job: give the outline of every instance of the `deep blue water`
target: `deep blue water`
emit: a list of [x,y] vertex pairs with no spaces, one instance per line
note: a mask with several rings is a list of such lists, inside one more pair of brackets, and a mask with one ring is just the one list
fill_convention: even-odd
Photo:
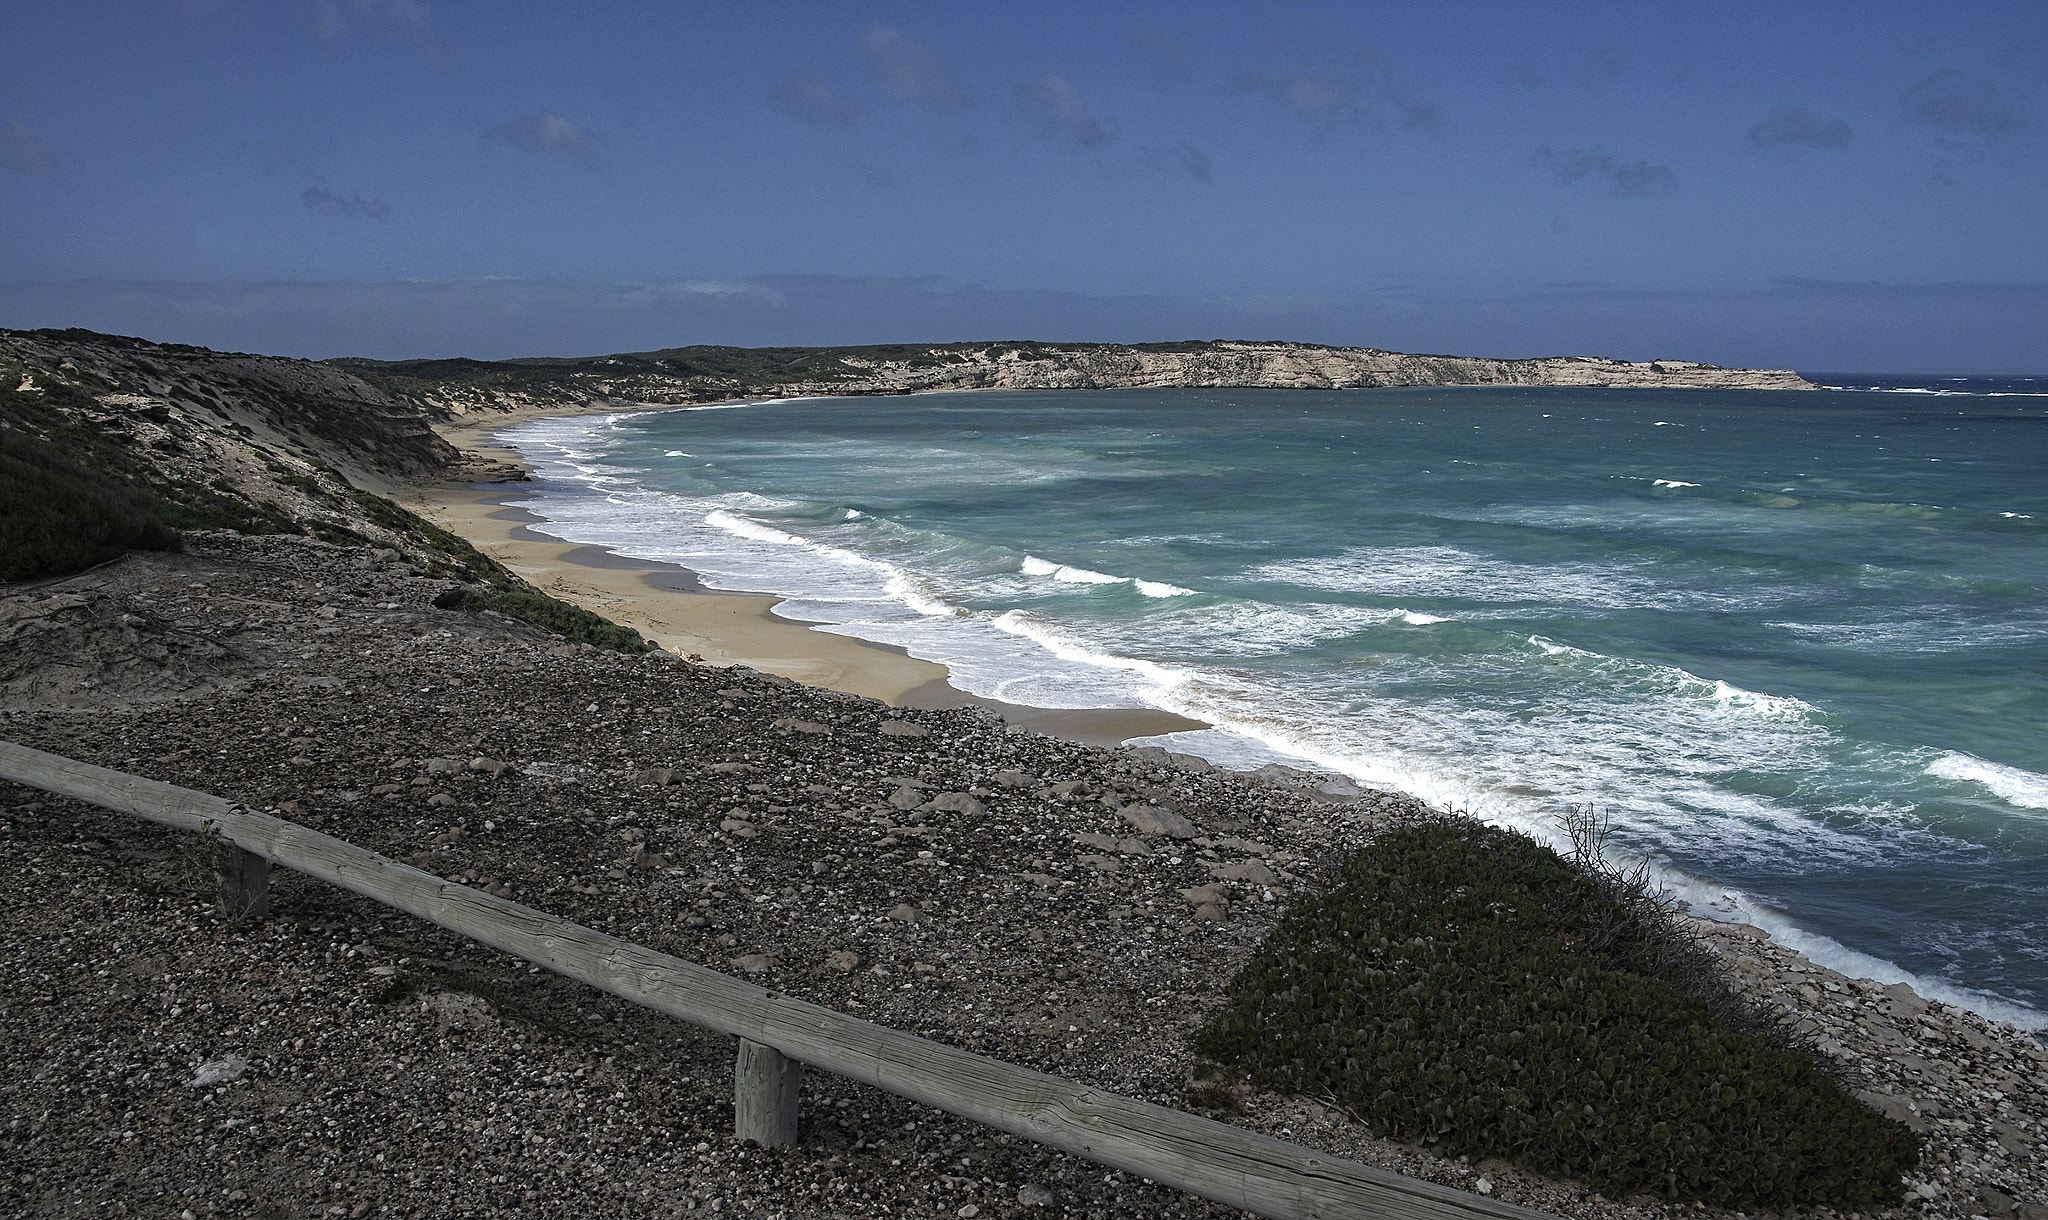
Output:
[[1220,726],[1167,744],[1238,764],[1290,757],[1546,835],[1563,806],[1594,805],[1699,909],[1751,921],[1841,969],[1919,987],[2035,1028],[2048,1019],[2048,447],[2048,397],[2013,378],[1977,382],[1935,379],[1846,392],[1738,393],[1544,389],[1017,392],[828,400],[543,421],[507,433],[541,469],[536,511],[564,536],[693,567],[714,585],[787,595],[784,612],[950,664],[961,686],[1010,700],[1056,706],[1158,705]]

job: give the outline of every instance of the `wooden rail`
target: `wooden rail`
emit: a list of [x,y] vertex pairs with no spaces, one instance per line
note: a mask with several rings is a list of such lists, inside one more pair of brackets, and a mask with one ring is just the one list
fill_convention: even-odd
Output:
[[862,1021],[454,883],[288,821],[252,811],[221,798],[0,741],[0,778],[222,840],[224,861],[217,873],[222,908],[233,914],[263,912],[268,865],[273,862],[365,896],[638,1004],[741,1039],[736,1075],[738,1134],[767,1144],[793,1141],[800,1066],[806,1064],[1082,1157],[1276,1220],[1382,1217],[1392,1220],[1553,1220],[1542,1213],[1349,1161],[1189,1114],[1132,1099]]

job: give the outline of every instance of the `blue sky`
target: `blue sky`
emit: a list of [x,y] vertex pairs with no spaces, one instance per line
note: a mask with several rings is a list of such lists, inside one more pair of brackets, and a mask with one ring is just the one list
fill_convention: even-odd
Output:
[[9,67],[0,89],[0,326],[86,326],[208,346],[314,356],[576,355],[710,342],[758,345],[1018,338],[1129,341],[1246,336],[1483,355],[1599,354],[1825,370],[2048,370],[2048,3],[1229,5],[760,4],[742,10],[683,3],[466,4],[435,0],[77,2],[0,10]]

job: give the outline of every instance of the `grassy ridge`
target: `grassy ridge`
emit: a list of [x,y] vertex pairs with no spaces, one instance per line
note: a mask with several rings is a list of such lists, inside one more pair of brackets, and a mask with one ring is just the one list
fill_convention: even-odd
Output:
[[1919,1153],[1912,1131],[1867,1109],[1793,1045],[1716,1016],[1714,987],[1701,988],[1675,930],[1656,927],[1656,905],[1615,896],[1612,874],[1577,866],[1526,837],[1461,820],[1401,829],[1346,862],[1330,890],[1291,911],[1229,988],[1230,1002],[1198,1033],[1198,1052],[1243,1068],[1268,1087],[1332,1099],[1381,1135],[1431,1144],[1441,1155],[1499,1156],[1545,1173],[1579,1177],[1610,1194],[1642,1191],[1729,1207],[1895,1204]]

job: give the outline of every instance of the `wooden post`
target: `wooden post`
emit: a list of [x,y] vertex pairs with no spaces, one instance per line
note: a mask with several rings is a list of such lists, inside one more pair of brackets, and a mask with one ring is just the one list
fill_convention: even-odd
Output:
[[222,913],[231,920],[267,918],[269,912],[267,886],[270,861],[262,855],[245,850],[229,841],[219,843],[215,874],[217,902]]
[[794,1145],[798,1138],[798,1117],[802,1064],[770,1046],[741,1037],[735,1064],[735,1135],[767,1147]]

